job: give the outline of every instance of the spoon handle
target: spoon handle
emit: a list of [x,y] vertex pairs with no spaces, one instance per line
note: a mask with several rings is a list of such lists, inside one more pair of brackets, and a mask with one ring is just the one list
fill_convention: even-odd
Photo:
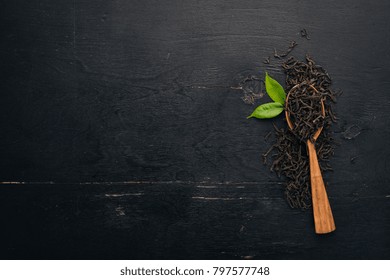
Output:
[[309,155],[310,165],[311,188],[312,194],[312,201],[314,218],[315,230],[316,234],[323,234],[331,232],[336,229],[330,205],[325,187],[320,168],[314,144],[308,139],[307,146]]

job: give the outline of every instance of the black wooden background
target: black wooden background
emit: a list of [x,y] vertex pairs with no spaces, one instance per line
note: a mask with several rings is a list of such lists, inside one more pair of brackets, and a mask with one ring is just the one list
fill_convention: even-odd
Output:
[[[0,109],[0,257],[4,259],[233,259],[245,258],[266,259],[385,259],[390,257],[390,150],[389,146],[390,126],[390,1],[273,1],[240,0],[198,1],[53,0],[13,1],[2,1],[0,12],[0,59],[1,66]],[[270,66],[261,62],[276,49],[284,51],[292,39],[299,44],[291,54],[300,59],[307,53],[328,70],[334,81],[334,87],[344,90],[336,109],[340,121],[334,126],[335,136],[340,144],[332,161],[334,172],[325,175],[337,227],[336,232],[325,236],[315,236],[311,211],[291,210],[283,197],[283,183],[262,164],[261,155],[270,144],[263,138],[272,128],[272,121],[247,120],[246,116],[260,103],[267,101],[266,96],[252,106],[242,102],[244,92],[236,87],[248,74],[263,77],[265,70],[282,82],[284,77],[278,61],[272,57]],[[303,27],[309,32],[310,40],[301,37],[299,32]],[[281,126],[283,118],[275,121]]]

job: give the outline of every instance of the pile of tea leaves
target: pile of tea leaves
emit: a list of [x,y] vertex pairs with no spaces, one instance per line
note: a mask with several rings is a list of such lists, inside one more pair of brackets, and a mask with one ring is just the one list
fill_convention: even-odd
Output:
[[[342,93],[331,90],[331,78],[325,69],[315,63],[307,54],[306,61],[300,61],[292,57],[282,63],[282,67],[286,75],[286,92],[289,92],[294,86],[296,87],[290,94],[288,104],[285,109],[290,114],[290,118],[294,123],[294,129],[291,131],[286,125],[282,127],[278,127],[274,124],[274,131],[275,141],[269,149],[263,155],[264,164],[269,164],[271,171],[274,171],[279,177],[283,176],[287,179],[285,191],[285,195],[289,205],[293,208],[307,209],[311,207],[310,172],[309,159],[306,146],[306,140],[311,139],[319,127],[323,127],[321,134],[315,142],[317,154],[322,172],[332,169],[329,163],[330,158],[334,153],[335,142],[332,136],[330,129],[331,124],[337,120],[332,109],[332,103],[336,103],[336,97]],[[321,99],[324,105],[325,116],[323,116],[322,110]]]
[[291,122],[292,127],[291,129],[294,134],[302,141],[309,139],[314,142],[315,133],[324,126],[324,112],[322,105],[324,101],[321,92],[317,91],[314,86],[305,81],[291,88],[288,97],[288,102],[286,102],[286,111]]

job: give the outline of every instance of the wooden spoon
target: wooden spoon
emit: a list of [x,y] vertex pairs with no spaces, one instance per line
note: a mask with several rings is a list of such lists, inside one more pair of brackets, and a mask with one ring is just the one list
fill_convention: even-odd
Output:
[[[316,132],[313,137],[313,143],[309,138],[307,141],[307,147],[309,155],[312,198],[313,211],[315,228],[315,232],[318,234],[324,234],[332,232],[336,229],[330,205],[324,183],[319,165],[314,143],[322,131],[323,127],[320,127]],[[287,110],[285,110],[286,119],[290,130],[293,130],[293,124],[290,118],[290,116]],[[286,107],[287,109],[288,100],[290,93],[294,90],[301,85],[295,85],[289,92],[286,99]],[[325,116],[325,110],[323,101],[321,99],[322,115]],[[315,92],[319,92],[311,85],[310,86]]]

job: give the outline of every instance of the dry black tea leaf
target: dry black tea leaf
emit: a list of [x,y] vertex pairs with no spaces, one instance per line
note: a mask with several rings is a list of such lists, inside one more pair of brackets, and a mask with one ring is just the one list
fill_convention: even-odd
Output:
[[[307,153],[304,139],[310,139],[317,128],[323,126],[322,132],[315,143],[317,154],[322,172],[328,170],[332,170],[329,164],[329,160],[334,153],[334,142],[330,128],[331,124],[337,120],[332,108],[332,103],[336,102],[338,93],[331,89],[331,79],[328,73],[320,66],[316,64],[312,58],[306,55],[306,62],[300,61],[292,57],[283,62],[282,66],[286,75],[286,88],[289,92],[295,85],[301,85],[299,90],[296,93],[292,94],[291,107],[285,109],[290,112],[298,114],[303,123],[297,123],[293,131],[288,130],[287,125],[280,128],[275,126],[275,141],[272,145],[263,155],[264,163],[269,164],[271,171],[273,171],[280,177],[282,176],[286,178],[286,184],[285,193],[287,201],[292,208],[297,208],[306,209],[311,207],[310,176],[309,158]],[[325,118],[321,113],[321,100],[324,102]],[[312,85],[317,91],[311,90]],[[272,160],[268,163],[267,158]],[[290,98],[288,104],[290,106]]]

